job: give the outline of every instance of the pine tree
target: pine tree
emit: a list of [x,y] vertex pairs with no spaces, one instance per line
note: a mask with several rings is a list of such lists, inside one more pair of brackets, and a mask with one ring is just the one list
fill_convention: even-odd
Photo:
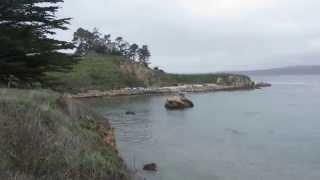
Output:
[[139,64],[140,63],[146,66],[147,67],[148,67],[150,63],[149,60],[151,56],[151,54],[147,45],[143,45],[142,48],[139,49],[137,53],[138,53],[139,60]]
[[63,3],[63,0],[1,0],[0,7],[0,81],[7,83],[14,79],[18,80],[25,83],[30,84],[35,81],[39,82],[43,82],[46,71],[66,71],[73,61],[65,54],[60,52],[60,50],[73,48],[73,44],[68,42],[57,40],[51,37],[56,34],[56,30],[67,30],[66,24],[67,26],[69,24],[70,18],[57,18],[56,13],[59,9],[59,3]]
[[130,45],[129,49],[128,50],[128,58],[132,61],[130,62],[135,62],[137,56],[137,52],[139,48],[139,45],[138,45],[134,43],[135,44]]

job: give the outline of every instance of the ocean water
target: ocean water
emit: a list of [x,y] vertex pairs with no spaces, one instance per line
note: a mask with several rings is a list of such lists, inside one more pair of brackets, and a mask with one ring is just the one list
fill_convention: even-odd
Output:
[[[191,94],[187,96],[194,101],[195,108],[181,111],[167,111],[164,107],[166,96],[106,98],[91,100],[87,103],[95,106],[98,111],[111,119],[113,125],[116,129],[118,145],[121,153],[130,168],[136,168],[147,180],[316,180],[320,179],[320,76],[281,76],[271,77],[256,77],[252,79],[271,82],[273,87],[260,90]],[[159,167],[159,172],[151,173],[140,171],[143,165],[154,161]],[[137,115],[125,115],[126,110],[135,111]]]

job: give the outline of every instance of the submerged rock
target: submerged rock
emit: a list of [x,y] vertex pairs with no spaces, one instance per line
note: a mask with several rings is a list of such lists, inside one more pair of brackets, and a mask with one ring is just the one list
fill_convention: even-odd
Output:
[[171,98],[167,99],[167,100],[165,104],[165,108],[173,110],[177,109],[181,109],[190,108],[194,107],[194,105],[192,101],[187,98],[183,96],[178,96]]
[[241,132],[241,131],[234,129],[228,128],[224,130],[227,132],[229,132],[234,135],[248,135],[244,132]]
[[260,82],[256,84],[255,87],[256,89],[260,89],[264,87],[269,87],[273,86],[269,83],[264,82]]
[[157,171],[158,167],[157,169],[157,164],[155,163],[152,163],[144,165],[143,170],[148,171]]
[[129,115],[136,115],[136,113],[132,111],[128,111],[124,114]]

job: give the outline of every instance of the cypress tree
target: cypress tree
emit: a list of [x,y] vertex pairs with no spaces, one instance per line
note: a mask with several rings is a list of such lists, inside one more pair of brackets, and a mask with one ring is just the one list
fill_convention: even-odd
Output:
[[66,24],[67,26],[69,24],[70,18],[59,18],[55,15],[59,8],[60,3],[63,3],[63,0],[1,0],[0,7],[0,81],[3,83],[9,83],[13,79],[25,84],[32,84],[32,82],[44,82],[46,72],[51,71],[63,71],[67,70],[73,62],[69,56],[58,50],[73,49],[73,44],[65,41],[57,40],[53,38],[57,30],[67,30]]

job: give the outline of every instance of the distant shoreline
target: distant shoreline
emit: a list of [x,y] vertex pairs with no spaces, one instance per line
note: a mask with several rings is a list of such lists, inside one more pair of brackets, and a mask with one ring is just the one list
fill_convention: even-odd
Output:
[[240,71],[230,72],[233,73],[237,73],[244,74],[250,76],[272,76],[291,75],[320,75],[320,65],[300,65],[296,66],[292,66],[282,67],[277,68],[265,69],[244,71]]
[[168,86],[169,87],[147,88],[125,88],[117,90],[102,91],[96,90],[92,90],[85,93],[81,93],[72,95],[68,95],[72,98],[80,99],[81,98],[90,98],[105,97],[103,96],[110,97],[123,96],[146,95],[155,95],[176,94],[182,92],[194,93],[201,92],[209,92],[226,91],[247,90],[251,90],[258,89],[256,88],[258,87],[247,84],[233,85],[227,85],[207,84],[190,84],[190,85]]

